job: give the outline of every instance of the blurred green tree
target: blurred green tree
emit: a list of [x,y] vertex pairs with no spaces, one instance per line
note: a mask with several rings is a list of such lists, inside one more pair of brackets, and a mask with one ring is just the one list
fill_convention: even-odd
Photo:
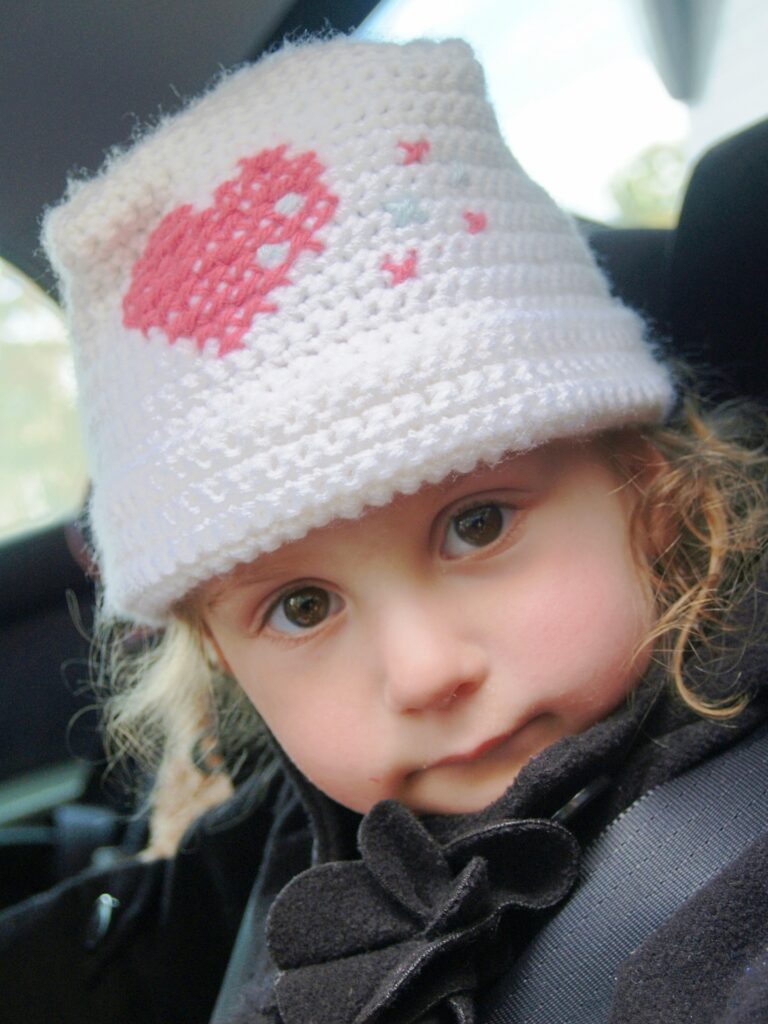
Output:
[[681,146],[669,144],[655,144],[640,152],[635,158],[615,175],[610,184],[611,193],[619,209],[619,215],[614,224],[623,227],[641,227],[664,228],[673,227],[677,221],[685,174],[685,161]]

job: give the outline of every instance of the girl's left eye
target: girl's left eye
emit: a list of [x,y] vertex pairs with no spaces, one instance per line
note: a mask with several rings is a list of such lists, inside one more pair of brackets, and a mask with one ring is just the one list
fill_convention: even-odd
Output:
[[501,537],[507,529],[513,514],[513,510],[496,502],[486,501],[466,508],[450,517],[441,549],[441,553],[446,557],[453,558],[461,557],[472,550],[489,546]]
[[311,630],[321,624],[331,615],[339,611],[343,603],[338,595],[321,587],[310,585],[305,585],[283,594],[271,608],[264,621],[275,631],[294,635]]

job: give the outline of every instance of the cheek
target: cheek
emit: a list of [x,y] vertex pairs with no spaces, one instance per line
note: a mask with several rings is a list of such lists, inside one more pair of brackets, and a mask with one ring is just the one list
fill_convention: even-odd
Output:
[[521,581],[524,597],[507,629],[509,662],[544,701],[555,701],[559,710],[576,712],[580,708],[588,716],[608,713],[621,699],[643,669],[648,657],[631,660],[650,623],[648,603],[628,551],[596,552],[583,546],[576,550],[552,550],[529,577]]
[[[366,722],[349,722],[335,710],[326,718],[305,718],[298,724],[294,722],[281,736],[276,734],[282,748],[306,778],[330,798],[354,811],[365,813],[379,800],[395,795],[388,776],[387,763],[382,757],[375,733]],[[327,724],[330,720],[333,724],[330,730]]]
[[339,685],[339,672],[334,673],[325,678],[322,671],[315,670],[307,680],[294,671],[288,679],[269,674],[269,666],[261,665],[258,680],[251,675],[235,675],[284,752],[303,774],[329,797],[354,810],[364,813],[377,801],[390,795],[385,768],[377,768],[376,757],[381,745],[380,732],[363,712],[352,692]]

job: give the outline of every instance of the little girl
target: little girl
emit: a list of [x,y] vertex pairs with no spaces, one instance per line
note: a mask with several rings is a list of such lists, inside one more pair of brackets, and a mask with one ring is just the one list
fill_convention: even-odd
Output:
[[[522,171],[502,142],[478,66],[465,43],[375,44],[340,38],[288,47],[223,79],[210,93],[121,153],[48,215],[44,235],[71,320],[93,479],[90,515],[103,592],[102,627],[115,641],[104,675],[107,724],[115,747],[154,764],[153,839],[146,859],[82,878],[14,913],[3,989],[25,1021],[217,1021],[356,1024],[480,1021],[483,996],[578,888],[579,851],[638,796],[737,743],[766,719],[759,560],[765,538],[764,457],[731,438],[723,414],[705,416],[675,397],[670,374],[637,316],[613,297],[572,223]],[[611,983],[613,1022],[766,1020],[768,845],[757,839],[627,958]],[[29,964],[44,954],[47,974],[28,992]],[[255,772],[267,750],[272,768]]]

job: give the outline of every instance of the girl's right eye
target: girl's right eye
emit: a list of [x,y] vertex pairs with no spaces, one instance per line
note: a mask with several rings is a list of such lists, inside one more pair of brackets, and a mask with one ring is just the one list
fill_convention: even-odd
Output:
[[310,630],[320,625],[332,614],[341,609],[342,602],[339,596],[321,587],[310,585],[306,585],[284,593],[270,609],[265,618],[265,623],[278,632],[292,634],[296,634]]

